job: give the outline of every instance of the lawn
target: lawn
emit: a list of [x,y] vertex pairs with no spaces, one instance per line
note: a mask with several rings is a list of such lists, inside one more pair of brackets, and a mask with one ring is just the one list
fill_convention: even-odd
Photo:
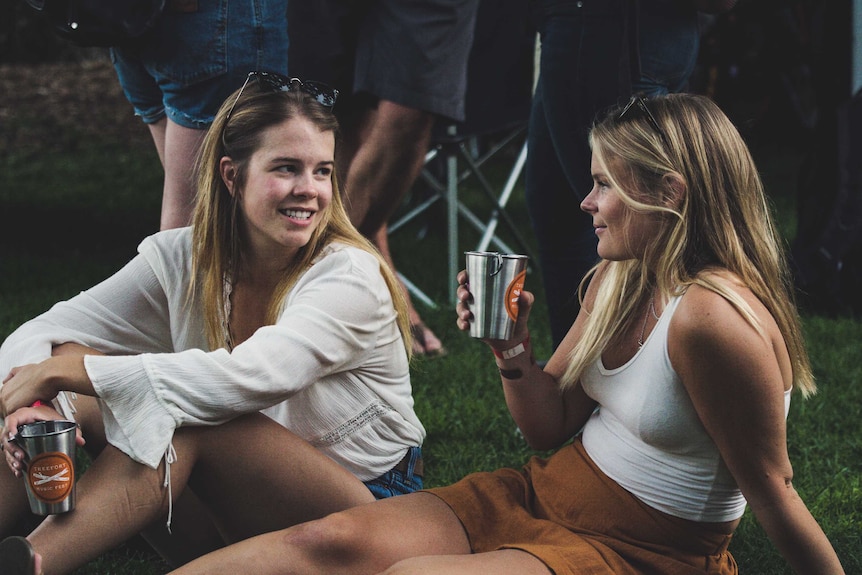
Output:
[[[114,78],[99,68],[101,98],[82,102],[92,110],[70,119],[48,100],[50,90],[36,90],[0,104],[0,339],[27,319],[104,278],[132,257],[141,238],[157,229],[162,173],[146,132],[123,103]],[[417,410],[428,431],[425,452],[428,485],[445,485],[472,471],[519,465],[533,454],[524,444],[506,411],[494,362],[487,348],[455,329],[453,309],[448,294],[443,214],[441,205],[392,237],[398,269],[425,290],[437,303],[437,309],[419,308],[428,324],[443,338],[449,353],[443,358],[415,360],[412,371]],[[862,322],[805,315],[803,324],[821,391],[810,400],[794,399],[789,417],[788,440],[795,471],[794,484],[836,548],[848,574],[862,574],[862,483]],[[794,177],[800,150],[788,143],[759,147],[757,155],[786,237],[794,234]],[[790,572],[748,512],[731,545],[743,574],[776,575]],[[165,572],[164,566],[137,540],[75,573],[153,574]],[[538,274],[530,273],[525,284],[540,297],[531,323],[536,356],[545,357],[552,351]],[[529,227],[520,187],[507,209],[529,242]],[[477,237],[464,227],[461,249],[473,249]],[[483,200],[466,185],[464,196],[479,210]],[[0,74],[8,78],[16,72],[5,69]],[[499,178],[507,166],[497,166]]]

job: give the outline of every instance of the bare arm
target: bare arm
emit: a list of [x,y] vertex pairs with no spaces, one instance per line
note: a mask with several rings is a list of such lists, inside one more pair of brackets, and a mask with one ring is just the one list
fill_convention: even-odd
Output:
[[88,355],[105,355],[100,351],[84,345],[69,342],[57,345],[52,348],[52,356],[71,355],[79,356]]
[[[527,323],[534,300],[534,294],[522,290],[519,300],[519,314],[513,337],[510,341],[487,340],[488,345],[499,351],[511,349],[520,343],[524,343],[524,351],[511,358],[495,357],[497,366],[500,370],[503,389],[509,411],[530,446],[535,449],[544,450],[558,447],[578,432],[594,409],[595,403],[585,395],[579,385],[564,392],[559,388],[559,379],[565,371],[568,354],[577,341],[584,319],[579,316],[573,328],[543,370],[535,363],[528,337],[529,333]],[[458,328],[468,330],[472,314],[469,310],[470,293],[466,284],[466,275],[463,271],[459,274],[458,303]]]
[[54,346],[52,350],[52,357],[39,363],[13,368],[0,389],[0,415],[10,414],[18,409],[30,406],[37,402],[47,403],[64,390],[91,396],[96,396],[92,383],[84,367],[83,359],[84,355],[104,355],[101,351],[79,344],[70,342]]
[[771,541],[796,572],[802,574],[844,574],[843,570],[830,542],[792,486],[793,471],[787,454],[784,395],[792,379],[787,351],[776,325],[762,304],[745,289],[738,289],[764,325],[766,335],[761,335],[721,296],[698,286],[692,286],[686,295],[671,323],[669,347],[672,364],[680,376],[706,429],[718,447],[722,457]]
[[69,391],[92,396],[96,395],[91,381],[84,367],[84,354],[68,353],[49,358],[37,364],[30,364],[13,369],[0,390],[0,415],[6,416],[19,409],[30,406],[39,401],[46,403],[55,398],[60,391]]

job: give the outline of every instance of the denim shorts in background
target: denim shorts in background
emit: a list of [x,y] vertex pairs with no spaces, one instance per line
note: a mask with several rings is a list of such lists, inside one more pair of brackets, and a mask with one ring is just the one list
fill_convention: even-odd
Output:
[[[111,58],[126,97],[146,124],[156,123],[166,116],[172,121],[186,128],[207,129],[223,101],[244,83],[249,71],[258,70],[287,74],[287,0],[198,0],[194,2],[167,0],[165,11],[153,30],[136,43],[111,50]],[[189,6],[195,11],[183,12],[182,8]]]
[[397,469],[393,469],[389,471],[377,478],[364,482],[376,499],[384,499],[393,496],[407,494],[423,489],[423,480],[422,476],[415,473],[416,462],[421,458],[421,447],[411,447],[405,459],[408,459],[408,463],[407,472]]

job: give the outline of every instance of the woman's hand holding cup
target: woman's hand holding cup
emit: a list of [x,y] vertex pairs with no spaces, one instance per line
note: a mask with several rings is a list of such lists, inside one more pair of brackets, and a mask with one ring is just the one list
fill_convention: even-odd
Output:
[[[506,340],[486,338],[478,338],[497,351],[508,349],[527,339],[529,334],[528,320],[535,297],[531,292],[521,289],[518,299],[518,315],[511,338]],[[469,287],[469,278],[466,270],[461,270],[457,276],[458,286],[456,292],[457,303],[456,308],[456,325],[460,330],[469,332],[471,322],[475,319],[469,305],[474,302]]]

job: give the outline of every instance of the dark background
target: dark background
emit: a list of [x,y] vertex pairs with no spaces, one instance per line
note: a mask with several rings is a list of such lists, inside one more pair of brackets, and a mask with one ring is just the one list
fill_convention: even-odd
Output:
[[[732,12],[715,17],[704,17],[704,36],[699,60],[700,64],[692,83],[692,90],[710,95],[753,137],[761,139],[803,139],[811,135],[820,115],[850,95],[850,52],[851,0],[742,0]],[[0,0],[0,64],[31,65],[77,61],[105,57],[106,49],[75,47],[54,34],[24,0]]]
[[[757,156],[776,155],[784,157],[783,177],[793,185],[773,192],[793,196],[797,217],[793,236],[805,249],[814,246],[820,233],[830,225],[839,188],[839,176],[843,167],[838,164],[837,136],[839,107],[851,98],[851,52],[852,0],[742,0],[727,14],[703,17],[703,39],[697,68],[690,89],[712,97],[736,123]],[[116,89],[116,79],[100,67],[95,78],[80,73],[79,63],[94,60],[107,61],[107,48],[79,48],[58,37],[23,0],[0,0],[0,125],[16,110],[16,92],[34,81],[34,75],[50,74],[56,78],[51,88],[65,95],[49,113],[65,115],[71,123],[80,117],[81,126],[106,124],[88,121],[95,113],[128,113],[130,106],[116,112],[85,109],[94,99],[84,96],[87,92]],[[847,285],[840,296],[851,300],[839,312],[862,313],[862,250],[857,233],[849,234],[845,244],[852,245],[844,259],[843,279],[831,278],[829,282],[844,281]],[[148,135],[134,126],[132,136]],[[498,0],[486,0],[484,6],[492,5]],[[64,64],[74,64],[66,74]],[[862,207],[862,199],[851,206]]]

